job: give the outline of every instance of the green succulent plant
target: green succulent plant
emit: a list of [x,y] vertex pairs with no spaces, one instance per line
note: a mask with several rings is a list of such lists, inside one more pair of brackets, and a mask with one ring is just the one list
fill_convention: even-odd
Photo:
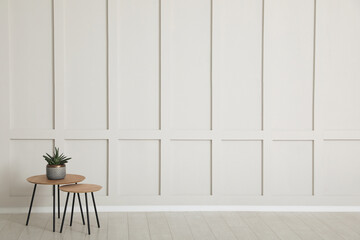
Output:
[[46,153],[46,155],[43,155],[44,159],[47,161],[48,165],[63,165],[68,162],[71,158],[66,156],[62,153],[59,156],[59,148],[56,148],[55,146],[52,157],[50,154]]

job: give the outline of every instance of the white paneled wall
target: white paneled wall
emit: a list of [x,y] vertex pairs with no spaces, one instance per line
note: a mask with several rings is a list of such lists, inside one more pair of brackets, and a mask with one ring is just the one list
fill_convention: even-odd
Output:
[[[352,205],[360,203],[359,176],[360,136],[360,2],[355,0],[78,0],[0,0],[0,207],[26,207],[33,187],[25,181],[28,176],[45,173],[45,162],[41,156],[56,146],[73,158],[67,166],[68,173],[81,173],[87,177],[86,181],[104,185],[98,199],[99,205]],[[51,193],[47,187],[40,187],[38,205],[49,205]]]

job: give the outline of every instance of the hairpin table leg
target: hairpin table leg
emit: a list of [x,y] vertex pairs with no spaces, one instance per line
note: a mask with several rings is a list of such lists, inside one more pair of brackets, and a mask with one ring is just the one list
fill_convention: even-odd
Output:
[[58,218],[60,218],[60,192],[59,185],[57,185],[57,189],[58,199]]
[[34,187],[32,197],[30,204],[30,205],[27,218],[26,225],[28,225],[29,220],[32,208],[34,198],[36,190],[37,184],[34,184]]
[[100,225],[98,215],[95,201],[94,194],[95,193],[91,192],[93,203],[96,217],[98,228],[100,228]]
[[90,234],[90,228],[89,215],[88,204],[87,193],[85,193],[86,207],[87,217],[88,231],[89,236]]
[[60,233],[62,233],[64,222],[66,214],[67,206],[70,193],[68,191],[67,196],[64,209],[63,217],[61,226],[60,231]]
[[73,193],[73,197],[72,208],[70,222],[70,226],[72,226],[73,217],[74,207],[75,201],[75,197],[76,193]]
[[82,218],[83,225],[85,225],[85,223],[83,211],[81,201],[80,195],[81,194],[77,193],[79,204],[81,214]]
[[55,232],[55,185],[53,185],[53,232]]

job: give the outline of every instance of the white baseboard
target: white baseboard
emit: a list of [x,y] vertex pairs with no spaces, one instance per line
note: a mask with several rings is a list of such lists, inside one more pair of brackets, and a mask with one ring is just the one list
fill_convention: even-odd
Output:
[[[177,205],[171,205],[167,206],[98,206],[98,212],[169,212],[192,211],[241,211],[264,212],[360,212],[360,206],[240,206],[236,205],[226,206],[197,206],[183,205],[185,206]],[[0,213],[28,213],[28,208],[0,208]],[[52,207],[34,207],[32,210],[33,213],[52,213]],[[77,206],[74,211],[79,212],[79,208]],[[94,211],[91,205],[90,207],[90,211]]]

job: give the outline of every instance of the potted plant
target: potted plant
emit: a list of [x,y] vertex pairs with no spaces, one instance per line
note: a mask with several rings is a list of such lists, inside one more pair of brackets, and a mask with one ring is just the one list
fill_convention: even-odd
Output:
[[66,175],[66,168],[65,164],[72,158],[66,157],[62,152],[59,156],[59,148],[55,147],[52,156],[50,154],[46,153],[46,155],[43,155],[44,159],[46,160],[48,164],[46,168],[46,172],[47,178],[51,180],[55,180],[64,179]]

